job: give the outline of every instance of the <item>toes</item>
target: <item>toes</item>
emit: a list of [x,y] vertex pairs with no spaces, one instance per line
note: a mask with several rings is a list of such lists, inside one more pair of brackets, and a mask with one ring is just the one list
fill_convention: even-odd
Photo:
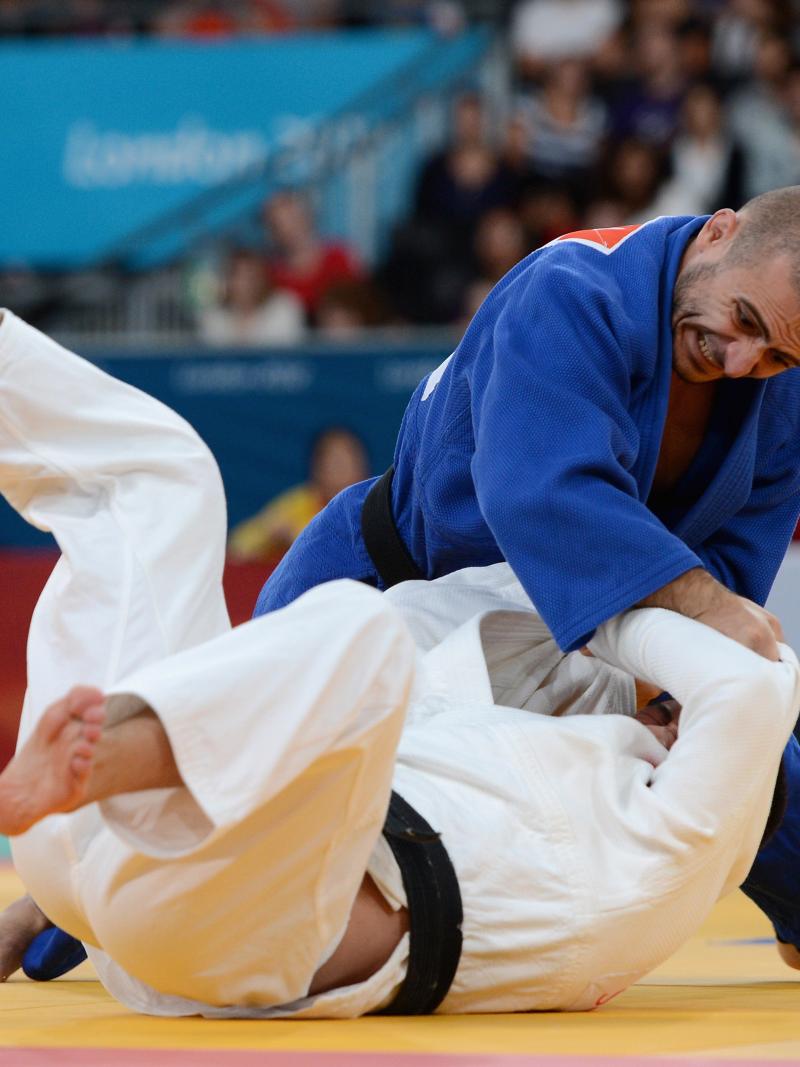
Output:
[[64,698],[53,703],[43,714],[38,726],[41,737],[47,742],[53,742],[70,719],[78,719],[100,725],[105,718],[104,696],[102,692],[94,687],[84,686],[74,686]]
[[80,719],[80,729],[81,737],[85,740],[96,744],[101,738],[106,715],[105,707],[104,703],[99,704],[95,703],[85,708]]
[[76,743],[72,751],[72,754],[87,759],[92,759],[95,751],[95,745],[85,740],[82,740]]
[[91,755],[86,756],[76,752],[73,755],[70,761],[70,770],[75,778],[81,781],[86,779],[89,775],[92,769],[93,761]]
[[85,708],[81,716],[83,722],[88,723],[103,724],[107,715],[104,701],[100,703],[93,703]]
[[71,716],[82,718],[89,707],[102,705],[104,701],[104,694],[95,687],[78,685],[71,688],[65,698]]
[[80,729],[80,737],[86,741],[90,742],[94,745],[99,741],[103,732],[102,724],[90,723],[82,721]]

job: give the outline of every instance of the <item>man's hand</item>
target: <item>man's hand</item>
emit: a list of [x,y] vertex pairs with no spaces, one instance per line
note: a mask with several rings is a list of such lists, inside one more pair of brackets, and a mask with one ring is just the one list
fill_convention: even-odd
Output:
[[669,751],[677,738],[678,734],[681,705],[673,699],[669,699],[656,703],[650,704],[636,712],[635,718],[649,729],[660,743]]
[[638,607],[663,607],[697,620],[730,637],[768,659],[776,661],[780,658],[777,643],[784,639],[780,623],[775,616],[750,600],[732,593],[702,568],[696,568],[687,572],[641,601]]
[[0,982],[3,982],[20,967],[26,950],[36,936],[52,925],[30,897],[26,895],[13,903],[0,914]]

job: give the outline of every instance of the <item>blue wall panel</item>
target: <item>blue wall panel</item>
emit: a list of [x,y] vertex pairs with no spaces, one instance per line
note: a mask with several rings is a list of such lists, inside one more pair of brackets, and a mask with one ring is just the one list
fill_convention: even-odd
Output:
[[[192,355],[93,356],[94,361],[110,373],[156,396],[183,415],[205,439],[219,463],[228,496],[230,524],[236,524],[282,490],[305,479],[309,448],[316,433],[330,425],[344,425],[358,433],[366,444],[374,473],[379,473],[390,464],[396,435],[405,406],[418,381],[450,353],[442,346],[350,351],[311,349],[264,354]],[[28,547],[52,541],[26,525],[4,503],[0,507],[0,547]]]

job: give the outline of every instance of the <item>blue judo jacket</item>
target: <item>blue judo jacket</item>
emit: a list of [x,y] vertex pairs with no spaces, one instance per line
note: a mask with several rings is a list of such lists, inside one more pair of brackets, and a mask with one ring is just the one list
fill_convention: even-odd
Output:
[[[419,567],[430,579],[461,568],[507,560],[564,651],[584,646],[598,625],[692,568],[702,566],[735,592],[764,604],[800,513],[800,369],[769,380],[722,380],[705,440],[691,467],[656,513],[648,503],[667,411],[672,363],[671,298],[683,251],[706,218],[669,217],[632,227],[578,232],[556,240],[522,260],[489,294],[453,355],[418,386],[406,410],[396,446],[393,509],[399,531]],[[347,576],[380,585],[360,535],[360,510],[371,481],[344,490],[305,530],[261,592],[255,614],[279,608],[319,582]]]

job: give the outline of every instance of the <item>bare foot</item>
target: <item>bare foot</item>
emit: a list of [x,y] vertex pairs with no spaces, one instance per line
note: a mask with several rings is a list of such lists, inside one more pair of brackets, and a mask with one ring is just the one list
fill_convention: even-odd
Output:
[[49,814],[70,811],[87,802],[87,788],[97,744],[101,736],[105,714],[105,696],[95,688],[78,686],[46,710],[29,738],[0,775],[0,833],[12,836],[22,833]]
[[28,895],[13,903],[0,914],[0,982],[3,982],[21,966],[25,952],[36,936],[52,925]]

